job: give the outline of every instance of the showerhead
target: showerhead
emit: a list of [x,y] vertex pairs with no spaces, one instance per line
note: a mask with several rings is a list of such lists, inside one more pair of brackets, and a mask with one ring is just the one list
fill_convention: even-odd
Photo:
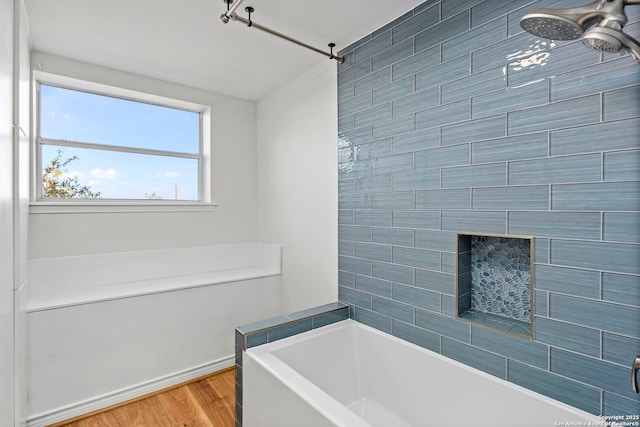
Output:
[[526,31],[537,36],[554,40],[572,40],[580,38],[587,27],[603,19],[619,22],[623,25],[628,21],[624,11],[625,0],[597,0],[589,4],[581,7],[566,9],[542,9],[534,10],[524,15],[520,22],[521,27]]
[[625,33],[620,29],[610,27],[606,25],[599,25],[591,28],[585,32],[583,39],[583,45],[600,52],[613,53],[617,53],[623,50],[628,52],[636,62],[640,62],[640,43],[632,37]]

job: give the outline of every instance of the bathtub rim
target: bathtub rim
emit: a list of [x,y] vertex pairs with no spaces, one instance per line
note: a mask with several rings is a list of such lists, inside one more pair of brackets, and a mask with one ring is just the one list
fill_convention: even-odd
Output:
[[[330,333],[336,330],[348,328],[358,328],[406,346],[439,360],[450,364],[471,374],[478,375],[482,378],[495,382],[509,389],[523,394],[530,398],[545,402],[591,422],[595,425],[606,425],[603,421],[603,417],[585,411],[514,383],[487,373],[478,369],[455,360],[352,319],[346,319],[337,322],[291,336],[280,340],[253,347],[245,351],[247,357],[267,371],[285,386],[332,422],[337,426],[352,427],[371,427],[368,423],[358,416],[332,396],[313,383],[282,360],[274,353],[289,346],[312,339],[316,336]],[[341,421],[345,419],[350,420],[345,424]]]

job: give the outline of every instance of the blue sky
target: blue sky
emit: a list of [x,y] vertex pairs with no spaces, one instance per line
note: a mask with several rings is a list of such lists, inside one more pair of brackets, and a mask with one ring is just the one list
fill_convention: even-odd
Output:
[[[146,148],[198,154],[199,146],[199,114],[187,111],[42,85],[41,90],[41,136],[45,138],[140,148]],[[164,199],[174,199],[174,189],[177,184],[180,200],[197,200],[198,164],[196,159],[172,158],[140,154],[69,147],[63,147],[62,160],[75,156],[79,157],[68,165],[65,175],[77,177],[82,184],[90,186],[93,191],[100,191],[103,198],[132,199],[143,199],[146,194],[154,193]],[[56,155],[58,146],[43,146],[43,167]]]

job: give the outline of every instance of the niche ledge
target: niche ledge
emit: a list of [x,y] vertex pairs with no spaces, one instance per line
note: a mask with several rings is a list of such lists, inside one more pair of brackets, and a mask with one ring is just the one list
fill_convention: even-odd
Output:
[[533,314],[533,266],[534,240],[532,236],[524,236],[491,234],[457,233],[456,284],[456,317],[460,319],[511,334],[532,339],[534,335]]

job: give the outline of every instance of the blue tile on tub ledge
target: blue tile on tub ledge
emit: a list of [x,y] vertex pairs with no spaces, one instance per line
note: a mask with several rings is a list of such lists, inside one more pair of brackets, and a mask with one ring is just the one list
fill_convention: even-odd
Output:
[[312,329],[312,322],[310,318],[291,322],[268,330],[267,333],[268,342],[272,342],[281,339],[304,332],[308,331]]

